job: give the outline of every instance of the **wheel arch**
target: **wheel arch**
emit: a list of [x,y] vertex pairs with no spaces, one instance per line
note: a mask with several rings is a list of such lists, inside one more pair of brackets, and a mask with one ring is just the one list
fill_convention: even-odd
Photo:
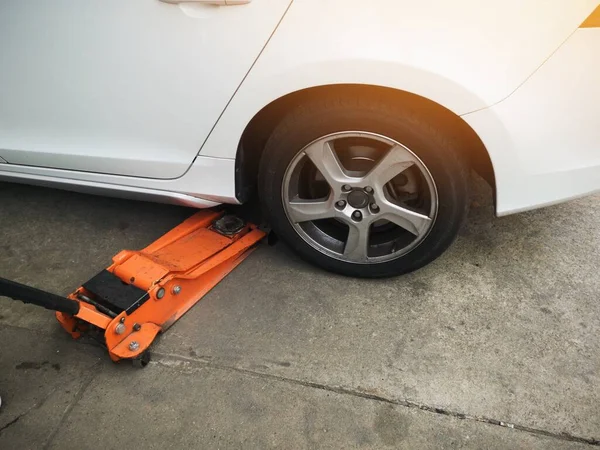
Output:
[[386,101],[403,104],[410,108],[418,108],[431,117],[436,126],[441,127],[448,137],[454,141],[473,169],[491,185],[495,201],[496,193],[496,183],[493,165],[489,154],[482,141],[472,127],[456,114],[438,103],[419,95],[398,89],[373,85],[353,84],[334,84],[317,86],[303,89],[287,94],[272,101],[255,114],[244,130],[240,139],[236,155],[235,172],[236,195],[240,201],[244,202],[251,196],[255,189],[262,152],[269,137],[278,124],[289,111],[312,98],[327,95],[359,95],[379,97],[385,96]]

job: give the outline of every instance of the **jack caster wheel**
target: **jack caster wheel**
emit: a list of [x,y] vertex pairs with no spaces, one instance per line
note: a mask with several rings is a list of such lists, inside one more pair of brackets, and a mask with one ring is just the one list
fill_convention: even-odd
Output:
[[144,368],[148,365],[151,360],[151,353],[148,351],[146,351],[136,358],[132,359],[132,363],[133,367],[138,368]]

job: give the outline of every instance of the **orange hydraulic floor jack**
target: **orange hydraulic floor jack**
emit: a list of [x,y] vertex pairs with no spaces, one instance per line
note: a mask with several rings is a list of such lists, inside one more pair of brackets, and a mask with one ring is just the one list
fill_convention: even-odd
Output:
[[123,250],[113,258],[113,264],[85,283],[66,298],[0,278],[0,295],[45,307],[55,311],[59,323],[76,339],[84,333],[102,333],[110,358],[114,361],[129,359],[139,366],[145,366],[151,358],[148,350],[158,333],[165,331],[203,297],[211,289],[247,257],[256,244],[267,234],[263,231],[237,217],[211,210],[205,210],[195,214],[141,251]]

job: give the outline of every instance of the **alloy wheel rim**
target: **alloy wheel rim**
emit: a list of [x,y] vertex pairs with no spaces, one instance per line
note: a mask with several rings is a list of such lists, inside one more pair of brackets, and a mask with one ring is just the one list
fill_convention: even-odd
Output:
[[312,247],[328,256],[341,261],[358,264],[370,264],[384,262],[399,258],[413,250],[426,238],[434,225],[438,210],[438,195],[435,183],[428,169],[418,156],[407,147],[391,138],[375,133],[355,131],[344,131],[323,136],[304,147],[291,161],[284,175],[282,190],[283,205],[288,220],[300,237]]

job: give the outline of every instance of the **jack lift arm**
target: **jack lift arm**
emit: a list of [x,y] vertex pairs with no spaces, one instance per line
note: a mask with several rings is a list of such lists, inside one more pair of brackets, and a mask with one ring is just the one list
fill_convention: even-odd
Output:
[[0,278],[0,295],[56,311],[56,316],[62,327],[76,339],[85,333],[101,332],[110,357],[114,361],[129,359],[139,366],[145,366],[149,360],[148,349],[158,334],[165,331],[248,256],[250,252],[266,233],[241,219],[214,210],[205,210],[195,214],[141,251],[123,250],[115,256],[111,265],[66,297],[60,296],[5,279]]

